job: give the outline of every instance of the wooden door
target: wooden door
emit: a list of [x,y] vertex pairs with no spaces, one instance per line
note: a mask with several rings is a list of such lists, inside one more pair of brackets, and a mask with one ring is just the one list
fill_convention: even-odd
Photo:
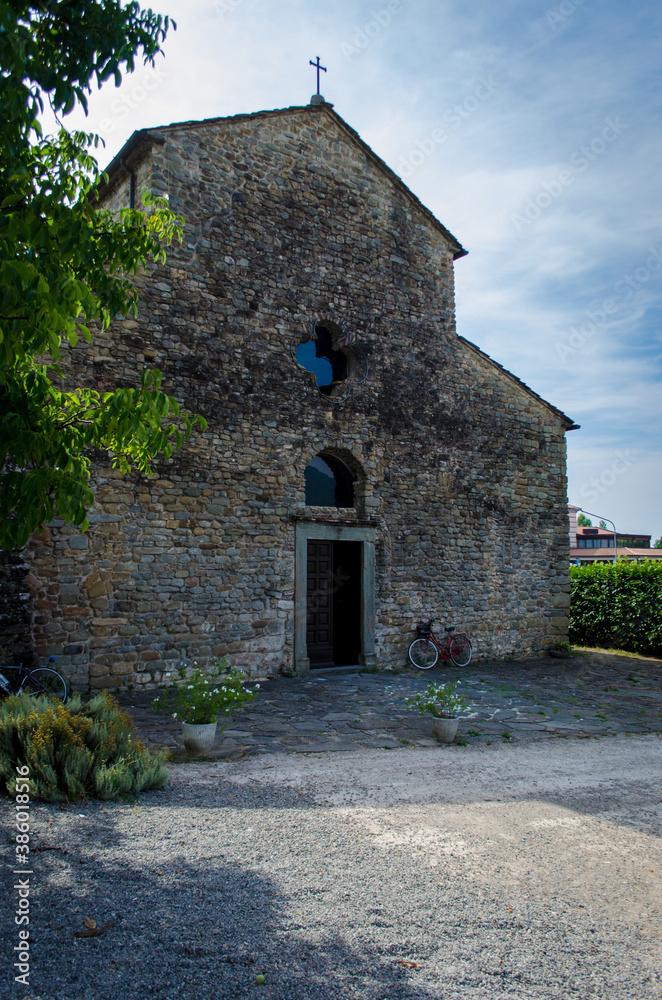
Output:
[[311,667],[329,667],[335,665],[333,650],[333,541],[308,540],[307,546],[307,651]]

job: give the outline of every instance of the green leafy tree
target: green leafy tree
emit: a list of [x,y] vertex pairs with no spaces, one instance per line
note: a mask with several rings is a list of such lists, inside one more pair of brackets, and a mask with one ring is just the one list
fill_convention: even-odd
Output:
[[592,527],[592,522],[584,513],[580,512],[577,518],[577,525],[580,527]]
[[152,64],[169,27],[168,18],[119,0],[0,2],[0,339],[0,548],[22,547],[32,533],[56,515],[84,529],[94,496],[90,486],[90,464],[95,448],[110,455],[113,466],[127,473],[133,468],[148,474],[157,455],[168,457],[203,419],[182,414],[175,399],[161,391],[159,371],[145,371],[136,386],[108,392],[66,385],[58,364],[63,341],[75,348],[79,336],[91,340],[90,325],[106,328],[114,316],[136,312],[137,296],[130,277],[149,260],[165,260],[164,245],[181,236],[182,219],[172,214],[165,201],[144,195],[145,211],[124,210],[118,218],[94,207],[95,190],[102,179],[93,151],[99,144],[97,135],[61,128],[56,136],[44,137],[38,120],[47,100],[56,116],[68,113],[77,103],[87,110],[87,93],[110,78],[118,85],[124,72],[132,72],[137,56]]
[[662,537],[656,540],[653,547],[657,549],[658,549],[662,548]]
[[599,528],[603,529],[607,529],[607,525],[605,521],[604,520],[600,520],[599,523]]

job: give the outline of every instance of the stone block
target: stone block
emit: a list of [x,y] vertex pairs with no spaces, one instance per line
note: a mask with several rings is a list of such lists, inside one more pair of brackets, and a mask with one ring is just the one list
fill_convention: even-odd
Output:
[[125,662],[120,662],[112,665],[110,669],[110,676],[116,676],[120,675],[123,676],[133,674],[133,664]]
[[94,690],[103,689],[110,689],[118,687],[118,678],[114,676],[94,676],[90,675],[90,688]]

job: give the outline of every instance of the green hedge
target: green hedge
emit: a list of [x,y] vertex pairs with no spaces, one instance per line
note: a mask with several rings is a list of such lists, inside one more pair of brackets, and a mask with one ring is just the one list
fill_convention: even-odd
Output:
[[[136,736],[131,718],[107,692],[101,692],[84,705],[79,696],[73,697],[65,706],[44,696],[23,695],[10,697],[0,704],[0,790],[14,796],[16,781],[29,780],[31,798],[52,802],[72,801],[87,797],[115,799],[134,795],[142,790],[162,787],[168,776],[162,754],[152,754]],[[17,766],[28,769],[28,779],[17,778]]]
[[637,563],[622,560],[615,564],[594,564],[571,568],[571,598],[569,628],[569,641],[579,645],[619,649],[654,655],[662,653],[662,561],[648,561]]

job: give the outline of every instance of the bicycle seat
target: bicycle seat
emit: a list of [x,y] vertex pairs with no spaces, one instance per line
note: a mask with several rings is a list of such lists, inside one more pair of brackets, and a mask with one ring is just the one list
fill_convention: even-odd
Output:
[[455,631],[455,627],[445,627],[444,631],[447,633],[451,633]]

